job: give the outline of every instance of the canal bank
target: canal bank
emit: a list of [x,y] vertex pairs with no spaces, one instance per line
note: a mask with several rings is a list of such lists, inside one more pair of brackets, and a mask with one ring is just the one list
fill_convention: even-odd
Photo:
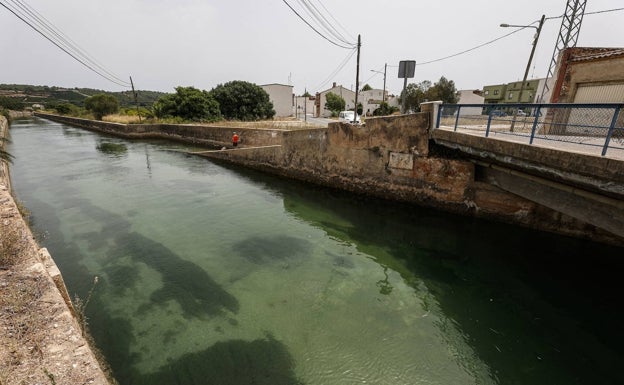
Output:
[[[0,335],[0,384],[42,383],[63,384],[110,384],[83,333],[59,269],[46,249],[39,247],[11,194],[8,163],[0,160],[0,265],[0,327],[3,331]],[[9,138],[9,125],[7,119],[0,115],[0,138]]]
[[[36,115],[54,121],[126,138],[152,138],[167,139],[229,149],[195,152],[196,155],[240,165],[285,177],[374,197],[437,209],[456,214],[486,219],[569,236],[618,245],[624,244],[623,239],[588,223],[506,191],[480,179],[474,161],[457,156],[452,150],[433,145],[430,140],[431,114],[425,113],[368,119],[365,126],[357,126],[341,123],[332,123],[326,128],[297,130],[253,129],[197,125],[126,125],[36,113]],[[240,132],[244,145],[232,150],[230,140],[233,131]]]

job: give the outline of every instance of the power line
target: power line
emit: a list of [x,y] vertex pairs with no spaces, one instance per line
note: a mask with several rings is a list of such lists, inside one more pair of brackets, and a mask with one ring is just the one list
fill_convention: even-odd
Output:
[[523,27],[502,36],[479,45],[463,51],[450,55],[437,59],[418,63],[419,67],[420,66],[437,62],[465,54],[488,45],[505,38],[522,30],[528,27]]
[[332,24],[319,10],[314,4],[307,0],[297,0],[309,11],[309,15],[315,19],[319,25],[327,31],[331,35],[338,40],[346,44],[351,44]]
[[42,15],[35,9],[24,2],[17,0],[12,0],[14,4],[17,3],[18,7],[22,9],[38,22],[39,25],[46,29],[58,38],[62,42],[64,46],[83,58],[88,61],[89,61],[101,70],[120,82],[128,85],[131,84],[121,79],[105,68],[94,58],[74,41],[66,35],[51,22]]
[[[505,38],[522,30],[529,27],[522,27],[507,34],[479,45],[463,51],[450,55],[437,59],[423,62],[418,64],[419,66],[433,63],[438,62],[462,55],[483,47],[491,44]],[[619,11],[624,11],[624,8],[617,8],[605,10],[586,13],[584,15],[589,15],[600,14]],[[564,15],[559,16],[548,17],[544,20],[549,20],[560,19],[564,17]],[[536,21],[530,24],[536,24],[539,21]]]
[[346,34],[354,41],[357,39],[342,25],[333,15],[326,7],[321,0],[316,0],[321,6]]
[[349,61],[354,55],[357,51],[357,48],[354,48],[330,75],[321,83],[317,86],[311,89],[316,90],[317,90],[324,86],[326,84],[334,77],[347,65]]
[[43,21],[48,19],[38,16],[38,12],[19,0],[14,0],[12,5],[0,1],[2,6],[42,36],[64,52],[87,68],[109,81],[118,85],[128,88],[130,84],[120,79],[105,69],[91,58],[81,49],[74,44],[70,43],[70,39],[66,38],[64,34],[57,28]]
[[307,25],[315,32],[324,39],[331,43],[332,44],[341,48],[348,49],[353,49],[355,45],[346,46],[331,39],[326,36],[320,32],[313,26],[302,16],[285,0],[282,0],[291,10],[294,13]]

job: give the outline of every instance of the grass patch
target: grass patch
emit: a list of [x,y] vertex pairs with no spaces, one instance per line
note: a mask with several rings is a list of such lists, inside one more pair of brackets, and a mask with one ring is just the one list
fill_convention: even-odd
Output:
[[13,226],[3,226],[2,231],[0,234],[0,269],[7,269],[12,266],[13,266],[19,262],[21,250],[21,245],[20,241],[21,237],[21,231]]
[[[102,118],[103,121],[124,124],[136,124],[140,123],[139,120],[139,116],[135,115],[134,115],[133,115],[111,114],[113,115],[107,115]],[[145,122],[145,117],[141,118],[141,122]]]

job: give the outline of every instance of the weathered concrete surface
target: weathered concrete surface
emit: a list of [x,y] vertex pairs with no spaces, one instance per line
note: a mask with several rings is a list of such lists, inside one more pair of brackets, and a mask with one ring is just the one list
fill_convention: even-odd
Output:
[[[430,143],[431,112],[399,116],[367,119],[366,126],[357,126],[341,123],[332,123],[326,128],[290,131],[286,130],[248,130],[242,135],[253,139],[245,141],[243,146],[235,149],[195,153],[205,157],[238,164],[283,176],[367,195],[441,209],[456,213],[490,219],[557,233],[624,245],[624,240],[612,234],[566,214],[549,208],[493,185],[479,175],[479,166],[469,158]],[[206,142],[229,141],[233,128],[189,126],[127,126],[102,122],[85,121],[77,125],[120,136],[138,137],[149,132],[150,137],[161,137],[195,142],[210,137]],[[551,178],[559,177],[561,172],[552,172],[550,165],[556,165],[562,155],[546,152],[543,157],[538,156],[530,146],[516,147],[508,143],[496,143],[496,152],[483,150],[484,154],[492,154],[505,159],[505,151],[519,151],[519,156],[528,161],[541,160],[533,164],[536,170]],[[607,178],[621,178],[622,168],[611,168],[608,160],[598,160],[594,163],[585,162],[584,158],[569,157],[565,160],[571,168],[578,167],[582,172],[576,175],[591,185],[591,177],[601,173]],[[435,141],[453,140],[437,130],[432,135]],[[480,151],[472,137],[466,136],[465,146],[473,145]],[[75,119],[65,119],[68,124],[76,125]],[[193,135],[190,141],[183,136],[188,134]]]
[[618,238],[614,240],[606,240],[612,243],[621,243],[624,238],[624,161],[616,159],[517,143],[444,130],[435,130],[431,135],[436,144],[459,150],[466,159],[473,158],[477,165],[477,180],[487,182],[515,195],[520,196],[560,213],[576,218],[579,222],[594,225],[590,227],[576,227],[577,230],[570,229],[570,235],[586,237],[599,240],[609,238],[599,232],[594,231],[593,227],[600,228]]
[[490,161],[520,170],[529,170],[533,173],[550,179],[568,183],[575,183],[587,189],[613,196],[617,198],[624,196],[624,163],[620,160],[609,158],[576,153],[512,142],[487,138],[445,130],[434,130],[431,134],[432,139],[437,143],[447,147],[459,149],[466,154],[471,154],[485,161]]
[[[0,161],[0,240],[5,241],[10,240],[12,245],[19,253],[14,265],[4,266],[0,270],[0,302],[4,303],[0,308],[0,380],[2,384],[46,383],[67,384],[91,384],[100,385],[109,384],[108,380],[83,334],[76,318],[72,304],[60,271],[45,248],[40,248],[19,211],[8,186],[8,167],[5,162]],[[7,137],[8,125],[4,117],[0,116],[0,137]],[[24,293],[31,293],[27,297]]]
[[[466,158],[457,158],[456,154],[431,154],[428,140],[429,114],[413,114],[399,117],[368,119],[365,128],[341,123],[332,124],[326,129],[284,132],[282,145],[278,147],[207,152],[200,155],[215,159],[221,159],[289,177],[359,193],[442,209],[460,214],[471,215],[562,234],[612,243],[621,244],[622,240],[612,234],[566,214],[546,207],[517,194],[510,193],[476,176],[477,164]],[[577,162],[587,169],[587,176],[601,168],[608,176],[613,170],[608,170],[608,162],[600,161],[592,165],[571,157],[566,160],[573,166]],[[536,160],[530,149],[522,149],[527,159]],[[556,161],[554,156],[546,158],[546,164]],[[505,151],[506,144],[502,143],[500,151]]]

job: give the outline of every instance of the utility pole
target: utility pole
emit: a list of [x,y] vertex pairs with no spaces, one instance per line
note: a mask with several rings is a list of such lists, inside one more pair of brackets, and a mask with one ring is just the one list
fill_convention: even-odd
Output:
[[307,106],[309,98],[309,96],[307,96],[307,87],[305,88],[304,97],[304,119],[306,123],[307,121]]
[[[527,78],[535,51],[540,35],[545,20],[545,16],[543,14],[537,27],[529,25],[512,25],[504,23],[499,26],[506,28],[507,27],[536,28],[536,31],[532,45],[532,49],[528,61],[520,89],[518,99],[518,103],[522,103],[522,98],[526,85]],[[513,132],[515,127],[517,112],[518,114],[518,109],[514,108],[513,116],[511,124],[510,131]]]
[[[519,103],[522,103],[522,98],[526,83],[526,82],[532,61],[538,41],[545,19],[545,15],[542,15],[539,25],[536,30],[536,33],[534,37],[532,48],[524,75],[523,80],[519,93]],[[534,101],[529,101],[532,102]]]
[[138,102],[138,95],[136,91],[135,90],[132,78],[130,75],[130,82],[132,87],[132,91],[139,119],[139,123],[141,123],[141,117]]
[[354,117],[354,121],[357,121],[358,96],[359,90],[359,75],[360,57],[361,39],[361,35],[358,35],[357,52],[356,78],[355,96]]
[[387,67],[387,63],[385,63],[384,68],[384,83],[382,97],[382,101],[385,102],[386,100],[386,79]]

